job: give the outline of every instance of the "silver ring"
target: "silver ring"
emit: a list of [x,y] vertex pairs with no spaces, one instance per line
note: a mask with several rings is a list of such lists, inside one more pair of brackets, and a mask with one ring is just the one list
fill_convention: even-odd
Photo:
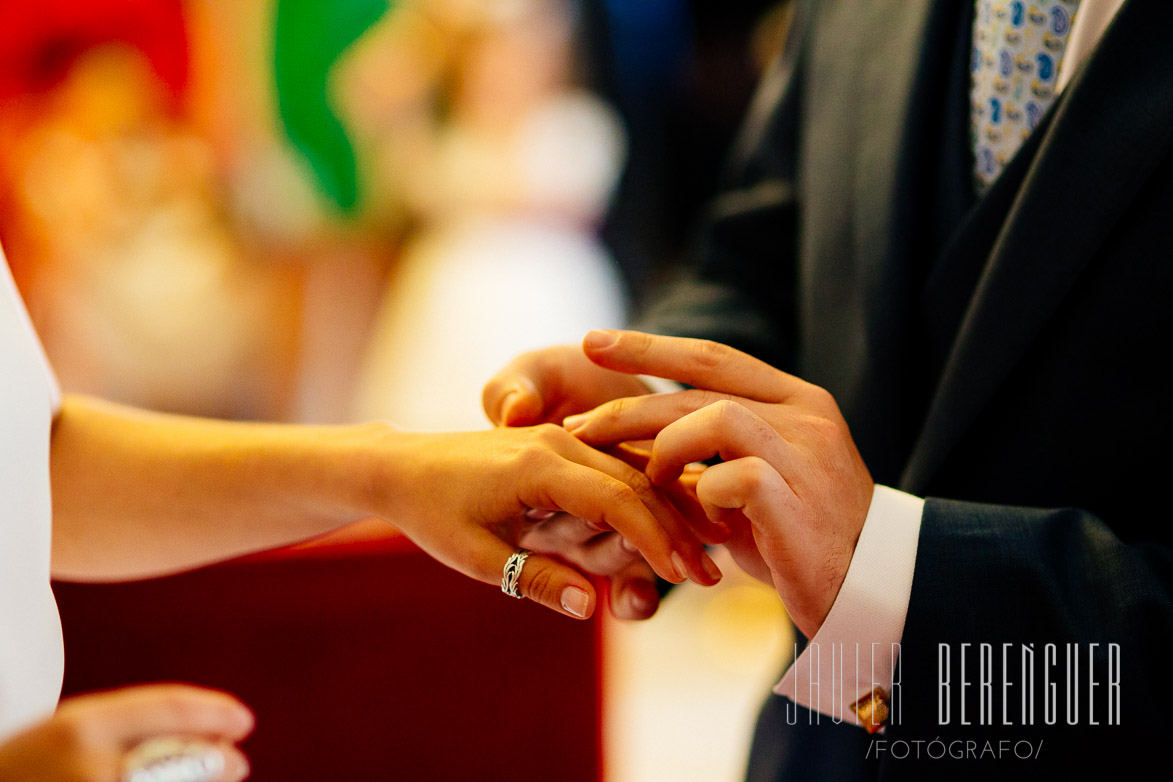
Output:
[[122,782],[214,782],[222,777],[226,767],[226,760],[222,752],[214,745],[205,741],[175,737],[162,737],[144,741],[128,752],[124,760]]
[[531,552],[523,548],[519,548],[516,552],[511,555],[505,564],[501,584],[502,591],[507,595],[519,599],[523,597],[518,590],[520,578],[525,562]]

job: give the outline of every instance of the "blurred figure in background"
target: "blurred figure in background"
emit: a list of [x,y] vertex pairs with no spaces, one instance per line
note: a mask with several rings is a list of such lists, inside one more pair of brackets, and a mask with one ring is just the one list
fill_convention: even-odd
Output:
[[124,45],[105,45],[80,55],[62,84],[47,95],[36,123],[11,152],[15,218],[24,228],[28,242],[37,248],[39,320],[63,383],[70,388],[154,408],[246,417],[261,412],[252,403],[255,368],[265,360],[257,334],[271,314],[263,278],[247,264],[240,243],[229,229],[220,206],[214,160],[208,144],[168,112],[168,95],[143,55]]
[[[612,259],[593,234],[617,179],[623,157],[623,132],[613,112],[599,99],[573,85],[575,3],[533,0],[498,0],[486,3],[416,3],[402,7],[363,39],[352,66],[351,102],[378,127],[373,136],[381,187],[398,186],[404,210],[418,226],[390,278],[357,393],[356,418],[384,417],[414,429],[466,429],[486,426],[479,400],[482,383],[509,354],[553,338],[574,339],[597,323],[621,324],[626,294]],[[417,66],[413,75],[404,68],[401,26],[428,27],[446,38],[438,67]],[[389,111],[396,100],[414,92],[413,111]],[[404,89],[414,75],[430,82],[417,91]],[[420,61],[436,51],[420,48]]]

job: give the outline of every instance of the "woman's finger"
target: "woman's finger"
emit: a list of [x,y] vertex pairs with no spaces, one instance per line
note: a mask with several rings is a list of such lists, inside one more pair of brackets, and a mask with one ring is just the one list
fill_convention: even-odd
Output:
[[542,487],[556,506],[604,529],[614,529],[635,545],[661,577],[676,582],[689,578],[702,585],[712,585],[720,579],[720,571],[705,551],[702,543],[669,500],[652,485],[647,476],[619,460],[598,451],[562,433],[556,446],[562,458],[562,464],[547,464],[548,474],[541,476],[534,488]]
[[83,722],[90,734],[103,743],[118,744],[128,748],[146,739],[163,735],[201,736],[235,743],[249,734],[254,726],[253,715],[246,706],[229,694],[208,689],[176,684],[161,684],[126,688],[82,697],[65,702],[61,709],[65,716]]
[[[623,464],[600,453],[581,455],[579,463],[564,459],[556,472],[541,488],[559,508],[601,528],[612,528],[635,545],[660,576],[675,583],[691,578],[704,586],[719,581],[720,573],[704,551],[703,546],[670,503],[659,495],[646,477]],[[581,462],[591,462],[596,458],[611,460],[615,465],[584,466]],[[630,472],[623,481],[603,471],[620,472],[615,464]]]
[[686,465],[719,456],[726,461],[749,456],[760,456],[777,471],[784,473],[787,465],[793,461],[793,447],[765,420],[742,404],[726,399],[685,416],[665,427],[656,438],[647,471],[649,477],[654,484],[662,486],[678,479]]
[[602,448],[604,453],[619,459],[641,473],[646,469],[647,464],[651,457],[652,439],[634,442],[621,442],[613,446]]
[[[587,577],[568,565],[538,553],[528,553],[525,557],[516,581],[517,592],[522,596],[558,612],[575,618],[584,619],[592,615],[596,601],[596,592],[592,583]],[[483,527],[475,526],[470,532],[468,549],[472,554],[473,560],[467,574],[487,583],[501,585],[507,563],[519,551]]]
[[632,374],[651,375],[718,392],[732,394],[764,402],[782,402],[805,387],[805,382],[749,355],[722,344],[705,340],[658,336],[634,331],[590,331],[584,339],[583,347],[587,356],[599,366]]
[[605,533],[597,536],[579,548],[574,557],[574,563],[589,573],[601,575],[608,575],[620,572],[635,562],[644,560],[636,546],[618,533]]

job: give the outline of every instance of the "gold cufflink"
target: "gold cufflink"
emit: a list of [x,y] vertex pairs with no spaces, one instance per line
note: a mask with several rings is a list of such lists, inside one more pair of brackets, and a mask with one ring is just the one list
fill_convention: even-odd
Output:
[[860,720],[869,734],[877,732],[884,726],[889,714],[888,695],[883,688],[877,686],[871,692],[864,695],[850,707]]

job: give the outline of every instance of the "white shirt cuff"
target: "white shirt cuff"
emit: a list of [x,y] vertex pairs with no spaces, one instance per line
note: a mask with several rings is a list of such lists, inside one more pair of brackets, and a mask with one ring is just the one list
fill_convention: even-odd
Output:
[[[837,722],[863,725],[850,706],[879,686],[888,694],[899,680],[899,648],[910,597],[924,500],[890,488],[876,485],[869,511],[841,589],[822,625],[773,691]],[[890,722],[899,722],[899,699],[893,695]]]
[[678,392],[685,389],[687,386],[672,380],[650,375],[638,375],[639,379],[655,394],[660,394]]

